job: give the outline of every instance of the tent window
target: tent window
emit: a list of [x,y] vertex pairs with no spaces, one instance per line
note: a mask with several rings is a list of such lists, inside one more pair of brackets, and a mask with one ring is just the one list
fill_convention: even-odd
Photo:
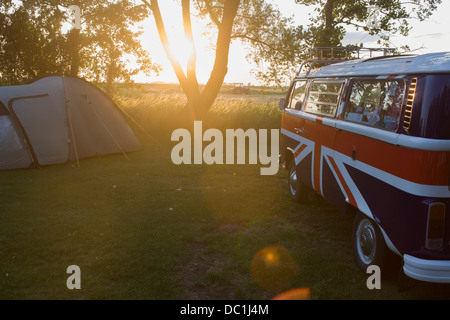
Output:
[[0,115],[0,151],[22,149],[22,145],[20,140],[13,125],[8,116]]

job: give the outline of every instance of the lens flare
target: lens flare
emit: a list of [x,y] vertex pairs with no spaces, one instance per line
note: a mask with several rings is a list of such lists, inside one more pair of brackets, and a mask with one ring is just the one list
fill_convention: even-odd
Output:
[[258,251],[253,257],[250,268],[250,273],[253,280],[260,286],[272,292],[279,292],[284,289],[295,276],[299,268],[288,250],[282,246],[277,245],[264,248]]
[[284,292],[274,297],[273,300],[310,300],[310,289],[308,288],[295,288],[297,289],[292,289]]

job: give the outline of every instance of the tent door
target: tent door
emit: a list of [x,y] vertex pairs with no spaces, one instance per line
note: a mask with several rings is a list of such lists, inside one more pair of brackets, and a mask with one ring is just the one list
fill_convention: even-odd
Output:
[[46,165],[66,162],[68,159],[69,148],[68,147],[69,142],[66,110],[64,105],[58,105],[47,95],[38,95],[40,96],[23,97],[12,99],[9,103],[9,108],[24,132],[27,141],[35,159],[41,165]]
[[33,160],[22,138],[18,133],[9,115],[4,114],[0,114],[0,170],[8,169],[23,168],[27,168],[32,164]]

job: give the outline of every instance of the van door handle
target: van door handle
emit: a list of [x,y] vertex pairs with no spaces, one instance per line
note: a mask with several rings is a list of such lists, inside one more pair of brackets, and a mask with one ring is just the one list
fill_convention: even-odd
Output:
[[296,128],[294,128],[296,133],[299,134],[305,134],[305,133],[304,129]]

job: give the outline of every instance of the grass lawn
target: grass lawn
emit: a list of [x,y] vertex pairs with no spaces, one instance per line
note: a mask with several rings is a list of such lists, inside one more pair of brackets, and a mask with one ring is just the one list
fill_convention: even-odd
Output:
[[[0,299],[270,299],[282,291],[294,288],[310,288],[312,299],[446,299],[450,297],[449,285],[420,284],[405,292],[398,292],[396,279],[383,279],[382,290],[369,290],[366,285],[367,275],[359,271],[353,260],[351,246],[351,217],[322,202],[310,205],[293,203],[287,194],[286,175],[281,169],[276,176],[263,176],[259,174],[260,165],[173,165],[170,155],[174,142],[170,142],[170,133],[176,126],[172,121],[174,113],[183,106],[183,98],[176,92],[155,92],[145,88],[123,91],[115,100],[136,122],[130,122],[143,145],[143,150],[127,156],[118,155],[82,160],[79,168],[73,163],[26,170],[0,171]],[[244,97],[236,97],[223,93],[206,121],[210,126],[220,128],[279,128],[278,96],[258,93]],[[81,268],[81,290],[68,290],[66,268],[75,264]]]

